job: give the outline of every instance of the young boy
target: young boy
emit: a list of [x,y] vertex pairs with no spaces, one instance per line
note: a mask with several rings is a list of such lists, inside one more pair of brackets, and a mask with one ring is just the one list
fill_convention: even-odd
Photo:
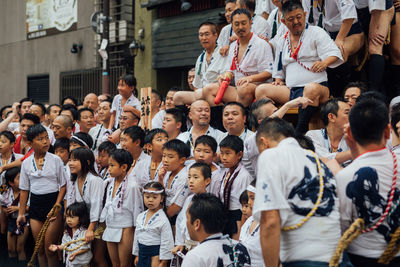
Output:
[[184,114],[179,109],[173,108],[165,111],[165,114],[162,125],[162,129],[166,131],[169,137],[169,140],[177,139],[178,137],[181,133],[182,127],[184,123]]
[[116,145],[113,143],[109,141],[104,141],[106,142],[102,142],[98,148],[98,154],[96,158],[96,163],[98,164],[99,168],[99,174],[105,181],[108,177],[109,179],[108,165],[109,157],[114,150],[116,149]]
[[177,217],[176,222],[175,248],[171,251],[175,255],[178,251],[182,252],[185,248],[188,250],[197,245],[197,242],[191,240],[189,234],[187,230],[186,223],[187,219],[186,214],[188,207],[194,195],[197,195],[207,192],[207,188],[212,180],[211,175],[211,169],[208,164],[204,163],[196,162],[189,169],[188,177],[188,181],[187,181],[190,191],[194,194],[187,197],[182,208]]
[[239,200],[242,206],[241,210],[242,214],[242,221],[246,221],[251,215],[252,214],[252,210],[249,206],[249,197],[246,189],[245,191],[243,191],[239,198]]
[[162,129],[157,128],[152,130],[147,134],[148,142],[148,149],[150,153],[151,158],[146,166],[145,170],[150,170],[148,171],[149,177],[149,181],[158,181],[161,183],[163,183],[162,179],[159,179],[159,174],[158,176],[159,171],[162,167],[163,146],[168,140],[168,136],[167,132]]
[[223,168],[221,168],[216,164],[214,162],[217,156],[216,152],[218,146],[216,141],[212,136],[204,135],[197,138],[195,144],[194,152],[194,156],[195,162],[205,163],[210,167],[212,172],[211,181],[210,185],[207,188],[207,192],[219,196],[219,192],[225,171]]
[[148,179],[148,173],[145,168],[147,162],[151,160],[149,155],[146,154],[143,149],[144,143],[145,133],[141,127],[137,126],[131,126],[124,130],[121,135],[120,140],[121,147],[126,150],[131,154],[133,158],[133,162],[131,168],[129,172],[129,178],[137,182],[140,187],[143,187],[147,183]]
[[129,105],[139,110],[141,106],[139,100],[134,96],[137,95],[136,84],[136,79],[132,74],[127,74],[120,78],[118,84],[118,92],[119,94],[115,96],[112,103],[110,123],[108,129],[116,128],[117,130],[119,122],[119,118],[122,112],[122,110],[125,105]]
[[220,156],[221,162],[226,169],[220,190],[220,198],[228,212],[228,220],[223,234],[229,234],[234,239],[238,240],[238,232],[240,227],[240,223],[242,215],[239,199],[240,194],[243,192],[253,179],[251,175],[246,170],[241,162],[244,147],[242,139],[237,136],[229,135],[220,142]]
[[185,187],[187,184],[187,177],[188,171],[185,162],[190,155],[190,151],[188,146],[180,140],[174,139],[164,144],[163,149],[163,154],[162,159],[163,167],[159,174],[163,180],[164,185],[167,197],[166,198],[166,202],[167,214],[171,221],[171,225],[175,225],[175,221],[178,213],[180,211],[189,192]]

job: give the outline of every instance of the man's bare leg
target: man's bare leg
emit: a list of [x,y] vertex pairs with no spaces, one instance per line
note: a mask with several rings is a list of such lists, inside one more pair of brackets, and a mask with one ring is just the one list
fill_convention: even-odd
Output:
[[360,33],[358,34],[354,34],[349,36],[345,38],[344,43],[344,55],[342,55],[345,61],[347,61],[348,57],[353,55],[355,54],[363,47],[364,43],[365,37],[364,33]]
[[237,96],[236,101],[242,104],[246,107],[250,106],[253,102],[255,98],[255,90],[257,86],[257,85],[253,83],[250,83],[244,86],[238,86],[237,89]]
[[[208,85],[203,88],[203,92],[202,99],[206,100],[212,108],[213,107],[217,105],[214,102],[214,101],[219,89],[219,85],[218,83],[214,83]],[[232,86],[228,86],[222,99],[222,102],[226,103],[236,101],[237,96],[237,92],[236,88]]]
[[194,91],[180,91],[175,93],[173,99],[175,106],[184,105],[190,105],[197,100],[201,99],[202,95],[202,89],[198,89]]
[[262,98],[268,98],[280,104],[284,104],[290,100],[290,90],[287,86],[283,85],[275,85],[271,83],[266,83],[258,86],[255,90],[255,96],[257,100],[261,99]]

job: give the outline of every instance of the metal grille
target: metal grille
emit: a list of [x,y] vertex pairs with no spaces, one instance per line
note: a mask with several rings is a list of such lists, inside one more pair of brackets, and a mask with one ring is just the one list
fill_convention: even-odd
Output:
[[172,3],[168,3],[158,6],[158,18],[160,18],[180,15],[188,13],[192,13],[206,10],[211,9],[223,7],[225,6],[225,1],[223,0],[204,0],[198,1],[193,0],[189,1],[192,5],[191,9],[184,13],[181,9],[181,3],[180,1],[176,1]]
[[[89,93],[94,93],[97,95],[101,95],[102,81],[102,72],[101,68],[93,68],[95,69],[80,70],[64,72],[60,72],[60,102],[66,96],[71,96],[75,98],[80,102],[83,101],[84,97]],[[111,83],[110,92],[111,96],[114,96],[117,92],[117,85],[119,77],[126,73],[126,69],[122,66],[110,68],[110,85]]]

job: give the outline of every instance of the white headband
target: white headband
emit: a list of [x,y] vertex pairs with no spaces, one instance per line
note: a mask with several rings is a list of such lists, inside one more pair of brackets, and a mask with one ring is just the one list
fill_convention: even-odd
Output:
[[254,186],[250,185],[248,185],[246,189],[248,191],[253,192],[251,193],[256,193],[256,190]]
[[74,135],[70,138],[73,139],[75,139],[83,144],[84,146],[89,147],[86,142],[85,142],[81,139]]
[[153,190],[143,189],[143,193],[159,194],[160,194],[164,192],[164,189],[156,191]]

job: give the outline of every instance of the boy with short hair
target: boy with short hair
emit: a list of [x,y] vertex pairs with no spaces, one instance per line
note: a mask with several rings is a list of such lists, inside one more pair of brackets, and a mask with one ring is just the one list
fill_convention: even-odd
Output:
[[113,143],[109,141],[104,141],[99,145],[98,150],[98,154],[96,158],[96,161],[100,168],[99,174],[102,179],[105,180],[109,178],[108,165],[109,158],[111,154],[115,149],[116,151],[116,145]]
[[237,136],[229,135],[220,142],[220,158],[223,165],[226,169],[220,189],[220,194],[219,196],[228,212],[228,221],[224,230],[224,234],[228,234],[234,239],[238,239],[238,235],[240,223],[242,217],[241,206],[239,199],[240,194],[246,189],[253,179],[252,177],[244,167],[241,161],[242,159],[244,146],[241,138]]
[[157,128],[152,130],[147,134],[148,142],[148,150],[150,153],[150,157],[146,166],[144,170],[148,170],[148,182],[153,181],[158,181],[162,184],[162,179],[160,179],[158,174],[162,166],[163,146],[168,140],[168,136],[167,132],[162,129]]
[[212,136],[204,135],[197,138],[195,143],[194,154],[194,158],[197,163],[205,163],[210,167],[212,172],[211,181],[210,185],[207,188],[207,192],[211,193],[219,197],[219,192],[224,174],[225,170],[219,166],[214,162],[217,156],[217,148],[218,146],[216,141]]
[[184,115],[181,110],[180,110],[176,108],[171,108],[173,109],[167,109],[165,112],[164,118],[162,124],[162,129],[166,131],[168,133],[169,139],[170,140],[178,138],[179,134],[180,136],[182,132],[182,127],[184,124]]
[[[188,190],[184,190],[187,183],[187,177],[188,171],[185,165],[186,160],[190,155],[190,151],[188,146],[180,140],[174,139],[164,144],[162,161],[163,165],[163,171],[159,174],[163,179],[166,195],[166,202],[167,214],[171,221],[171,225],[175,225],[175,221],[178,213],[181,209],[188,194]],[[166,171],[165,175],[162,174]]]

